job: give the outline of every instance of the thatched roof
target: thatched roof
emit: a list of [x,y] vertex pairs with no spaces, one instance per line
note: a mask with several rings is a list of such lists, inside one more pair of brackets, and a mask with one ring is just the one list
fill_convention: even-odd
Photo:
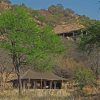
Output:
[[[28,79],[41,80],[39,79],[48,80],[60,80],[58,81],[62,80],[60,81],[64,80],[68,80],[67,79],[60,77],[51,72],[41,72],[35,71],[28,69],[30,70],[28,70],[24,73],[25,74],[21,73],[21,79]],[[17,77],[16,77],[12,79],[10,79],[12,80],[10,81],[17,80]]]
[[72,24],[57,25],[54,29],[54,32],[57,34],[68,33],[80,30],[84,28],[84,26],[79,24],[74,23]]

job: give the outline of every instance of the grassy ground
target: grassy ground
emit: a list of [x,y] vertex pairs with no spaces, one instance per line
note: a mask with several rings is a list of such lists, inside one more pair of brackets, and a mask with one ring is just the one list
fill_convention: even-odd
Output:
[[61,97],[52,96],[42,97],[35,97],[31,95],[32,96],[29,96],[25,95],[21,96],[15,95],[17,96],[10,96],[6,97],[8,96],[0,97],[0,100],[100,100],[100,97],[99,96],[89,97],[75,97],[71,96]]
[[19,95],[17,90],[11,90],[13,91],[9,90],[8,91],[0,92],[0,100],[71,100],[69,98],[71,97],[69,95],[71,94],[67,93],[67,91],[59,90],[28,90],[23,92],[22,95],[19,96]]
[[[11,90],[13,91],[10,90],[8,91],[0,92],[0,100],[100,100],[100,95],[89,96],[81,97],[76,94],[77,95],[70,94],[66,91],[63,91],[62,93],[62,90],[52,90],[54,91],[50,90],[52,91],[48,90],[36,90],[32,91],[34,90],[30,91],[31,90],[25,91],[21,94],[23,95],[20,95],[19,97],[18,92],[17,90]],[[65,93],[66,92],[66,95]]]

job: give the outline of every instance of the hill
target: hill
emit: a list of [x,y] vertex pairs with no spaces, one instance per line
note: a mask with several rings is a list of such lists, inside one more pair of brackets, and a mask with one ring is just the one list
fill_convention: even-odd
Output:
[[[50,8],[49,6],[47,10],[44,9],[36,10],[28,8],[24,5],[23,4],[19,6],[25,7],[24,8],[29,10],[29,11],[32,15],[35,20],[36,20],[38,24],[42,26],[43,25],[48,25],[53,27],[59,24],[65,24],[74,23],[78,23],[80,18],[81,17],[72,10],[68,8],[64,8],[61,4],[55,5],[51,5]],[[5,10],[13,8],[19,5],[11,5],[11,3],[7,2],[3,2],[5,1],[1,2],[0,3],[0,12]]]
[[47,10],[42,9],[40,10],[33,10],[32,13],[33,17],[38,20],[42,23],[44,23],[53,27],[59,24],[64,24],[73,23],[77,23],[79,18],[79,14],[78,16],[73,10],[67,8],[66,10],[62,5],[54,5],[50,6]]

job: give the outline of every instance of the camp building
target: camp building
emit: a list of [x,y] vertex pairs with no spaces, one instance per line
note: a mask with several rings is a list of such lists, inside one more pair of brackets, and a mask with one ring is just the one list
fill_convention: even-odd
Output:
[[58,36],[60,36],[64,37],[68,39],[75,39],[81,34],[79,33],[85,34],[85,31],[82,31],[86,28],[84,26],[76,23],[71,23],[69,24],[63,24],[55,26],[54,31]]
[[[23,74],[22,72],[21,79],[22,88],[25,89],[61,89],[62,87],[63,82],[67,81],[67,79],[60,77],[55,74],[51,72],[40,72],[29,70],[28,71]],[[17,77],[12,78],[9,82],[12,83],[13,88],[18,88],[18,81]]]

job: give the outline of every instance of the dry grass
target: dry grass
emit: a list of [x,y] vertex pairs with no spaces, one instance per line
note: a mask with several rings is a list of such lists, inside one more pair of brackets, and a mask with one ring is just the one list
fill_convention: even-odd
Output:
[[36,89],[38,90],[31,90],[23,91],[23,93],[21,94],[24,94],[20,96],[19,97],[18,92],[17,90],[11,90],[13,91],[9,90],[3,92],[0,92],[0,100],[67,100],[65,99],[70,97],[70,93],[66,92],[68,91],[60,90],[44,90],[46,89],[42,90]]
[[77,96],[73,94],[73,95],[67,91],[63,89],[59,90],[44,90],[46,89],[42,90],[37,89],[35,90],[31,90],[23,91],[22,95],[19,96],[18,94],[18,90],[14,90],[10,91],[12,90],[7,90],[3,92],[0,92],[0,100],[99,100],[99,96],[95,96],[89,97],[91,96],[87,97],[79,97],[79,95],[77,95]]

